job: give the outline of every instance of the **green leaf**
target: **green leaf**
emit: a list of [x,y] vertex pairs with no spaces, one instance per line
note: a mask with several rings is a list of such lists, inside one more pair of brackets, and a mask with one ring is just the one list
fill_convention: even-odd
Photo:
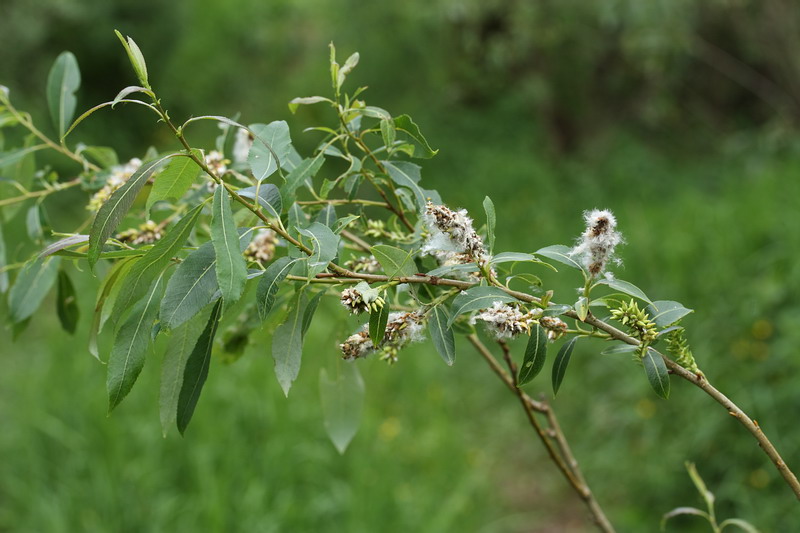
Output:
[[213,200],[210,233],[216,256],[216,276],[226,308],[239,300],[243,291],[247,278],[247,271],[246,262],[240,250],[239,241],[239,235],[234,221],[228,191],[220,185],[215,191]]
[[302,327],[302,336],[305,336],[311,324],[314,315],[322,298],[325,294],[325,290],[320,290],[311,298],[305,308]]
[[143,299],[134,306],[129,316],[116,333],[114,342],[108,362],[107,387],[109,402],[109,413],[121,402],[130,391],[139,375],[145,363],[146,353],[151,340],[153,324],[157,316],[158,306],[163,288],[163,273],[157,279]]
[[123,314],[128,309],[144,295],[155,280],[168,265],[171,260],[181,249],[201,212],[203,206],[201,204],[188,213],[158,241],[154,245],[144,256],[133,265],[129,273],[123,281],[111,314],[112,322],[116,323]]
[[686,308],[678,302],[674,301],[656,301],[648,306],[646,310],[658,327],[664,328],[677,322],[687,315],[693,312],[693,310]]
[[60,259],[56,257],[50,257],[43,259],[37,259],[28,263],[22,268],[8,294],[8,304],[11,322],[16,324],[22,322],[33,314],[40,305],[56,280]]
[[537,250],[535,254],[549,258],[566,265],[583,271],[582,265],[574,259],[570,255],[572,249],[563,245],[553,245]]
[[630,353],[634,352],[640,348],[636,345],[622,344],[624,345],[619,345],[610,347],[600,352],[600,355],[612,355]]
[[289,127],[286,121],[275,121],[268,124],[250,124],[250,130],[264,142],[254,142],[248,154],[248,163],[255,178],[259,183],[275,172],[289,154],[291,143]]
[[589,307],[587,298],[582,296],[577,301],[574,307],[579,320],[584,321],[588,317]]
[[664,399],[668,399],[670,390],[669,374],[662,357],[657,351],[650,347],[648,347],[643,358],[643,362],[647,378],[651,386],[658,396]]
[[298,376],[301,363],[303,337],[302,333],[304,310],[305,306],[302,296],[302,291],[299,291],[290,306],[290,310],[286,321],[275,329],[272,342],[272,356],[274,360],[276,377],[284,393],[287,397],[293,382]]
[[736,526],[747,533],[759,533],[759,530],[754,526],[748,522],[744,520],[736,518],[729,518],[720,523],[719,527],[720,527],[719,531],[721,532],[728,526]]
[[308,180],[314,178],[324,163],[325,159],[321,151],[316,156],[302,160],[286,177],[286,182],[280,189],[283,204],[286,205],[293,203],[296,190],[304,184]]
[[337,219],[337,215],[334,205],[327,204],[317,215],[315,221],[320,223],[332,229],[333,229]]
[[214,307],[205,328],[191,352],[186,362],[181,388],[178,400],[177,415],[177,426],[180,433],[184,433],[191,419],[198,401],[199,397],[208,375],[214,339],[217,331],[222,311],[222,300],[219,300]]
[[306,236],[312,243],[312,253],[308,260],[308,277],[313,278],[319,273],[325,271],[328,265],[338,254],[339,236],[333,233],[329,227],[314,221],[308,228],[304,229],[298,228],[298,232],[302,235]]
[[298,259],[294,259],[289,257],[281,257],[270,264],[260,279],[256,289],[256,302],[259,314],[262,320],[265,320],[271,311],[281,282],[285,279]]
[[258,202],[273,218],[280,218],[283,208],[283,204],[280,192],[277,186],[270,184],[262,184],[238,190],[237,195],[255,200],[258,193]]
[[352,362],[339,362],[336,378],[331,380],[324,368],[320,369],[319,385],[324,424],[327,434],[340,454],[344,453],[347,447],[357,432],[362,415],[365,393],[364,383],[356,364]]
[[173,331],[166,349],[162,363],[159,402],[162,431],[165,437],[169,427],[176,422],[180,392],[188,359],[200,337],[208,320],[208,313],[201,313],[177,327]]
[[687,515],[700,516],[704,518],[710,522],[711,518],[707,513],[699,509],[691,507],[678,507],[666,513],[662,516],[661,522],[661,526],[662,532],[666,526],[666,522],[670,519],[676,516]]
[[419,184],[421,177],[419,166],[409,162],[399,161],[381,161],[388,174],[388,175],[398,186],[409,189],[413,194],[418,208],[421,212],[425,207],[429,197],[433,203],[440,204],[441,200],[438,194],[434,191],[422,189]]
[[533,380],[541,371],[544,365],[546,359],[547,343],[547,333],[540,325],[536,324],[532,329],[526,348],[522,364],[519,369],[518,378],[518,386],[521,386]]
[[492,257],[491,263],[496,264],[508,262],[528,262],[530,261],[539,262],[537,258],[533,254],[517,252],[502,252]]
[[396,131],[394,123],[390,118],[382,118],[380,122],[380,127],[382,138],[384,143],[387,148],[391,147],[394,143],[396,139]]
[[453,366],[456,357],[454,335],[452,330],[449,326],[450,318],[448,312],[443,306],[438,305],[430,311],[428,329],[435,347],[437,351],[448,366]]
[[697,490],[705,502],[709,510],[713,508],[715,500],[714,494],[708,489],[696,468],[696,464],[686,461],[685,466],[690,477]]
[[333,232],[338,235],[350,224],[354,221],[360,218],[360,215],[346,215],[336,221],[333,227]]
[[642,300],[651,304],[653,303],[642,290],[631,283],[620,279],[604,279],[597,281],[596,285],[606,285],[621,292]]
[[77,103],[75,93],[80,86],[81,78],[77,60],[71,52],[63,52],[57,58],[49,73],[47,84],[47,99],[51,117],[59,138],[64,135],[74,115]]
[[138,194],[152,174],[166,161],[175,155],[171,154],[161,158],[143,163],[140,167],[121,187],[114,191],[108,200],[102,205],[94,219],[90,233],[87,259],[91,269],[97,263],[103,246],[107,240],[114,232],[121,220],[130,208]]
[[[170,278],[160,307],[160,320],[163,328],[169,330],[179,327],[213,302],[219,288],[216,272],[216,257],[212,242],[207,242],[187,255]],[[243,251],[248,245],[252,232],[243,228],[239,228],[239,251]]]
[[140,82],[145,88],[150,89],[146,64],[142,53],[137,44],[130,37],[124,38],[120,32],[115,29],[115,33],[125,49],[135,73]]
[[337,88],[341,87],[343,84],[347,75],[353,70],[358,63],[360,57],[358,52],[355,52],[348,58],[343,66],[338,70],[337,75]]
[[416,158],[431,158],[437,154],[439,150],[433,150],[430,146],[417,125],[408,115],[404,114],[394,118],[394,123],[396,130],[404,133],[409,137],[413,147],[411,155]]
[[26,214],[26,226],[29,239],[40,244],[44,234],[42,224],[42,215],[39,204],[33,204],[28,210]]
[[319,96],[313,96],[311,97],[300,97],[292,99],[289,103],[288,106],[291,112],[294,114],[300,105],[310,105],[323,102],[327,102],[334,106],[334,101],[327,98]]
[[116,284],[118,280],[124,279],[136,258],[130,258],[114,263],[110,270],[102,282],[99,290],[90,331],[88,348],[90,353],[99,361],[101,361],[97,344],[97,338],[102,328],[110,313],[107,308],[106,302],[113,303],[115,298],[114,289],[120,287]]
[[[166,201],[170,200],[176,202],[181,199],[201,172],[200,166],[187,155],[186,157],[177,157],[170,162],[157,176],[147,199],[145,210],[149,213],[152,206],[159,201]],[[196,155],[200,155],[198,150]]]
[[495,207],[489,196],[486,196],[483,202],[483,205],[487,220],[487,243],[490,255],[493,250],[495,239],[496,217]]
[[454,298],[451,309],[451,317],[448,322],[448,328],[462,314],[481,309],[485,309],[492,306],[496,302],[507,303],[516,301],[516,299],[498,288],[494,287],[474,287],[462,292]]
[[573,337],[563,344],[555,359],[552,371],[552,383],[554,395],[556,395],[560,387],[564,377],[576,342],[579,337]]
[[559,316],[564,314],[572,310],[571,306],[563,304],[550,304],[543,312],[543,316]]
[[75,288],[65,270],[59,270],[57,288],[57,314],[62,328],[70,334],[74,334],[79,317],[79,309],[77,303],[77,298]]
[[115,150],[113,148],[101,146],[87,146],[82,148],[79,152],[84,157],[88,156],[88,158],[98,164],[102,168],[108,168],[120,164]]
[[370,316],[368,330],[369,328],[369,334],[374,346],[378,347],[381,345],[384,338],[388,321],[389,311],[389,304],[380,307],[371,313]]
[[12,150],[5,152],[0,152],[0,168],[4,168],[14,164],[22,160],[30,154],[40,150],[48,148],[48,145],[40,144]]
[[381,265],[386,275],[390,278],[414,276],[416,269],[413,259],[413,252],[387,245],[377,245],[370,249],[371,253]]

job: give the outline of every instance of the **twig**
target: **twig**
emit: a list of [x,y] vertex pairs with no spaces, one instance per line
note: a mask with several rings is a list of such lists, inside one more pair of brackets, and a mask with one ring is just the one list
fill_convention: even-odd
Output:
[[535,413],[544,413],[549,420],[556,420],[551,406],[544,402],[534,400],[517,386],[516,377],[516,368],[506,344],[500,343],[506,363],[509,367],[510,373],[506,372],[493,356],[491,352],[474,333],[466,337],[492,369],[518,398],[531,425],[547,450],[550,457],[575,491],[587,506],[595,523],[602,532],[613,533],[614,529],[593,495],[579,470],[578,465],[568,446],[562,446],[562,442],[566,445],[566,440],[557,423],[550,423],[549,430],[544,428],[537,419]]

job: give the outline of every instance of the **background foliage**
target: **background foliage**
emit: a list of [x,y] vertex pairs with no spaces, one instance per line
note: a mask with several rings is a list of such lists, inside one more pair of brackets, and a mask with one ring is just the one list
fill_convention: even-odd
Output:
[[[460,2],[427,0],[396,3],[183,0],[166,4],[149,1],[7,0],[0,9],[0,77],[21,107],[46,115],[43,85],[53,59],[65,48],[77,54],[83,77],[78,109],[109,99],[133,78],[110,30],[115,27],[136,38],[148,59],[150,75],[175,116],[241,113],[248,122],[288,119],[287,100],[326,87],[326,44],[333,39],[342,53],[362,52],[355,83],[368,84],[370,102],[414,117],[440,154],[425,165],[425,177],[451,203],[479,215],[483,196],[490,192],[498,209],[498,249],[529,249],[573,239],[581,229],[580,211],[596,206],[614,209],[626,238],[624,275],[655,298],[679,300],[698,311],[686,321],[698,361],[714,382],[757,418],[793,467],[800,463],[800,431],[790,415],[800,404],[796,383],[800,271],[792,243],[800,242],[797,124],[800,95],[799,13],[789,0],[644,2],[628,1]],[[394,369],[373,361],[364,366],[368,400],[360,433],[342,458],[323,435],[314,365],[337,355],[334,342],[357,324],[331,308],[310,332],[304,369],[288,402],[273,379],[267,339],[254,338],[235,365],[216,359],[189,436],[161,438],[156,410],[157,365],[146,365],[142,383],[113,417],[105,419],[104,368],[89,357],[84,344],[91,298],[83,298],[83,318],[74,339],[58,329],[55,316],[35,322],[14,345],[4,341],[0,393],[0,473],[0,530],[121,530],[543,531],[585,528],[582,512],[535,442],[509,396],[464,345],[454,368],[445,367],[428,343],[414,347]],[[746,518],[766,531],[786,531],[800,523],[795,503],[743,430],[699,392],[677,382],[669,402],[658,401],[629,360],[593,357],[589,343],[577,349],[555,406],[591,485],[620,530],[654,530],[661,513],[677,505],[699,504],[682,462],[693,460],[719,501],[720,514]],[[143,113],[124,109],[95,116],[85,127],[88,140],[112,138],[123,159],[139,155],[166,134]],[[67,225],[81,207],[69,194],[49,206],[55,227]],[[319,121],[311,107],[289,122],[297,145],[314,145],[300,133],[305,122]],[[11,251],[24,257],[12,236],[24,231],[24,215],[2,224]],[[694,521],[676,522],[672,527],[699,528]],[[79,286],[80,294],[94,294],[96,286]],[[572,293],[567,282],[555,294]]]

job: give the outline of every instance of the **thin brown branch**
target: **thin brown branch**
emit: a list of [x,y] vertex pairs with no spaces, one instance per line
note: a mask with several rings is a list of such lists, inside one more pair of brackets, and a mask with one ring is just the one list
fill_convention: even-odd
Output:
[[[724,408],[733,416],[751,433],[765,453],[797,497],[800,500],[800,483],[795,475],[785,462],[774,446],[761,429],[745,412],[726,396],[712,385],[704,376],[698,375],[682,367],[666,356],[660,354],[671,372],[701,389]],[[638,345],[639,341],[616,328],[590,315],[584,322],[606,332],[616,339],[632,345]],[[574,313],[566,313],[574,318]]]
[[[492,369],[518,398],[532,427],[545,447],[551,460],[553,461],[575,491],[588,507],[593,520],[600,530],[606,533],[613,533],[614,529],[577,468],[577,462],[568,447],[564,448],[559,445],[561,441],[566,441],[557,424],[548,429],[544,428],[536,417],[536,412],[543,413],[555,421],[555,416],[552,412],[552,407],[545,403],[533,400],[517,386],[516,377],[516,366],[511,358],[508,346],[504,343],[500,343],[506,363],[509,367],[510,373],[505,371],[489,350],[474,333],[467,337],[469,341],[489,364]],[[551,439],[550,432],[555,434]],[[570,465],[566,462],[565,458],[570,461]]]

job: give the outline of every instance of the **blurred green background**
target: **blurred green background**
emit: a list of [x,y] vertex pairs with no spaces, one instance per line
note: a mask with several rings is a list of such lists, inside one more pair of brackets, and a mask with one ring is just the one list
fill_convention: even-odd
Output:
[[[172,0],[4,0],[0,8],[0,79],[19,106],[46,120],[43,87],[52,61],[65,48],[76,54],[83,74],[79,110],[109,99],[135,80],[112,29],[134,36],[147,58],[151,81],[174,116],[241,113],[247,123],[287,119],[300,152],[313,148],[316,137],[301,130],[328,118],[312,107],[291,117],[285,103],[293,97],[328,93],[327,44],[334,40],[342,57],[359,50],[362,59],[349,83],[369,86],[368,103],[413,116],[440,154],[423,166],[423,177],[450,205],[466,207],[480,220],[483,195],[490,194],[498,209],[498,250],[531,251],[552,243],[570,244],[581,230],[583,209],[611,208],[627,240],[618,276],[636,283],[655,299],[675,299],[696,310],[686,321],[696,357],[710,379],[757,420],[793,468],[800,469],[800,355],[800,179],[800,8],[792,0],[603,0],[358,2],[353,0]],[[112,417],[106,417],[105,370],[84,348],[95,285],[83,285],[82,320],[74,338],[61,331],[49,306],[14,344],[3,330],[0,389],[0,531],[281,531],[386,532],[429,531],[522,532],[591,531],[582,506],[547,459],[514,400],[464,342],[455,367],[447,368],[427,342],[405,352],[395,368],[370,360],[362,365],[368,394],[363,426],[343,457],[324,436],[317,384],[318,369],[337,357],[336,342],[358,325],[330,303],[324,305],[307,341],[302,373],[287,401],[273,378],[268,335],[253,337],[244,357],[233,364],[215,363],[187,437],[161,436],[157,403],[158,360],[153,356],[134,391]],[[744,517],[766,532],[800,531],[800,511],[789,490],[744,429],[704,394],[675,379],[670,401],[658,400],[630,358],[598,355],[603,345],[587,343],[577,349],[555,407],[589,483],[619,531],[656,531],[661,514],[679,505],[703,506],[682,465],[693,460],[718,500],[718,515]],[[123,159],[141,155],[148,145],[172,146],[166,131],[137,109],[98,113],[78,133],[85,142],[113,143]],[[570,302],[579,279],[542,273],[558,300]],[[672,531],[707,531],[701,521],[674,521]],[[48,202],[53,218],[69,220],[70,205]],[[546,375],[528,387],[549,394]],[[209,142],[215,131],[197,131],[195,143]]]

